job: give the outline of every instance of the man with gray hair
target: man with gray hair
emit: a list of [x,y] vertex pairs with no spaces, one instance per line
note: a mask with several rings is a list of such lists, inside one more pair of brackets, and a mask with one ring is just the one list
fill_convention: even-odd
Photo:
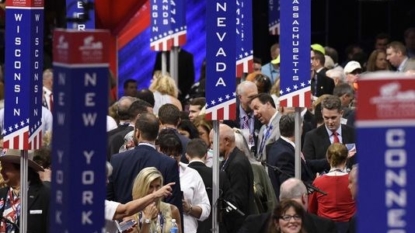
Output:
[[[283,183],[280,188],[280,201],[290,199],[295,201],[302,205],[305,210],[307,211],[308,207],[308,191],[306,187],[302,181],[298,179],[294,178],[290,178]],[[336,226],[334,222],[328,219],[323,218],[310,213],[306,212],[306,214],[304,220],[304,227],[307,233],[338,233]]]

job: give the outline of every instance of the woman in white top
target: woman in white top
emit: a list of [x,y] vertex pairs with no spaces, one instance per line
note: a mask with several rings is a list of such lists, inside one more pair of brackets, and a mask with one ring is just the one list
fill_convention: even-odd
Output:
[[167,103],[170,103],[178,107],[180,111],[182,111],[182,107],[181,102],[177,99],[178,95],[178,89],[176,85],[174,80],[169,76],[167,75],[163,75],[159,72],[156,71],[153,77],[153,79],[149,89],[153,92],[155,101],[153,110],[155,115],[158,115],[158,111],[161,106]]

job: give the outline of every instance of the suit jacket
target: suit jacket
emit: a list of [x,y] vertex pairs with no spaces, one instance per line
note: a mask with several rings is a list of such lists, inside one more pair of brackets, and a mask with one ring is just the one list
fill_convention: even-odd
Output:
[[110,161],[112,155],[120,153],[119,152],[120,148],[124,143],[124,139],[125,135],[134,130],[134,127],[127,125],[128,126],[124,127],[116,133],[109,137],[108,142],[108,147],[107,152],[108,150],[107,156],[107,160]]
[[123,130],[129,126],[128,122],[127,124],[122,124],[120,125],[116,128],[107,132],[107,134],[108,138],[109,138],[115,134]]
[[[258,147],[259,146],[258,143],[259,130],[261,129],[262,125],[262,123],[255,117],[254,117],[252,113],[252,116],[254,120],[254,130],[253,135],[255,146],[254,148],[251,148],[251,151],[255,154],[257,153]],[[234,122],[234,127],[241,129],[242,129],[241,125],[240,124],[240,113],[239,100],[237,99],[236,115],[236,119],[232,122]]]
[[[189,92],[195,80],[195,72],[193,55],[185,50],[181,48],[178,54],[178,87],[180,91],[179,98],[182,101]],[[158,70],[162,70],[161,57],[161,51],[157,55],[155,65],[153,71]],[[167,66],[167,71],[170,71],[170,52],[166,52]]]
[[[279,198],[280,191],[280,187],[283,182],[290,178],[295,177],[295,148],[289,143],[281,138],[273,143],[267,148],[268,152],[268,158],[267,163],[273,166],[280,168],[281,172],[277,170],[272,171],[269,167],[269,176],[275,192],[277,198]],[[301,159],[301,181],[312,182],[314,178],[313,172],[309,169],[308,165]]]
[[124,204],[132,200],[132,188],[135,178],[142,169],[148,167],[155,167],[162,173],[164,180],[164,184],[167,184],[171,182],[175,182],[171,196],[166,198],[165,201],[176,206],[182,214],[182,196],[180,186],[179,171],[177,162],[173,159],[156,151],[152,146],[140,144],[135,149],[113,155],[111,159],[111,164],[113,167],[113,173],[109,178],[109,182],[107,186],[107,200],[116,201]]
[[[319,127],[311,131],[306,134],[305,139],[303,150],[303,153],[307,161],[310,160],[322,159],[326,159],[326,152],[328,148],[331,144],[329,135],[324,124]],[[341,125],[342,137],[342,144],[352,143],[356,143],[354,130],[352,127],[345,125]],[[348,163],[349,167],[356,163],[356,155],[350,159]],[[315,167],[311,169],[316,172],[323,168]],[[327,162],[325,170],[330,168]]]
[[[28,216],[27,221],[27,233],[38,233],[42,232],[47,233],[49,232],[49,210],[50,194],[50,190],[47,186],[42,183],[35,183],[29,186],[28,195],[28,208],[27,212]],[[9,187],[5,187],[0,189],[0,197],[4,198],[8,195]],[[3,215],[4,207],[1,210],[1,215]]]
[[262,140],[264,136],[264,133],[267,127],[266,125],[263,125],[260,130],[258,137],[258,143],[257,157],[264,161],[267,161],[266,146],[272,143],[278,139],[280,137],[279,122],[282,115],[278,112],[274,119],[273,119],[271,123],[272,127],[271,133],[267,140],[265,141],[265,145],[262,153],[263,153],[262,157],[259,153],[260,153],[260,147]]
[[235,212],[235,211],[231,213],[233,218],[231,222],[227,221],[226,224],[229,224],[226,229],[230,229],[229,232],[237,232],[240,227],[244,221],[246,216],[251,214],[255,208],[254,200],[253,181],[254,180],[251,165],[248,159],[244,153],[235,147],[229,156],[227,160],[222,162],[221,167],[223,171],[225,171],[228,178],[230,182],[231,189],[236,191],[233,194],[233,201],[231,201],[237,208],[245,214],[245,216],[242,216]]
[[409,57],[407,61],[402,68],[402,72],[405,72],[411,70],[415,70],[415,59],[411,59]]
[[[195,169],[199,173],[202,178],[205,185],[211,206],[213,206],[212,201],[213,181],[212,168],[206,166],[203,162],[199,161],[194,161],[189,163],[188,167]],[[225,172],[220,170],[219,177],[219,183],[220,195],[222,192],[222,198],[225,198],[226,200],[231,199],[231,195],[230,184]],[[211,233],[212,223],[212,214],[210,214],[209,218],[201,222],[199,222],[197,230],[198,233]],[[219,224],[220,232],[223,232],[225,226],[223,224]]]
[[[333,90],[335,86],[334,81],[332,78],[326,76],[327,69],[325,68],[324,67],[321,71],[316,73],[314,77],[311,81],[311,87],[313,96],[315,92],[316,92],[315,96],[318,97],[325,94],[333,94]],[[315,84],[316,80],[317,82],[317,87]],[[317,90],[313,90],[316,88],[317,88]]]
[[[312,214],[306,212],[304,219],[303,225],[306,233],[337,233],[337,229],[335,223],[328,219],[322,218]],[[247,216],[246,220],[240,229],[238,233],[265,233],[269,232],[268,226],[270,221],[272,220],[272,213],[265,213],[263,214]]]

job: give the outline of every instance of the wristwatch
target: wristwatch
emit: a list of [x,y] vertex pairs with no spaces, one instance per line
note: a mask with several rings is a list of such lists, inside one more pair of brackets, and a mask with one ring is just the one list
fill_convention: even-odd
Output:
[[144,223],[149,224],[150,224],[151,220],[152,219],[144,219]]

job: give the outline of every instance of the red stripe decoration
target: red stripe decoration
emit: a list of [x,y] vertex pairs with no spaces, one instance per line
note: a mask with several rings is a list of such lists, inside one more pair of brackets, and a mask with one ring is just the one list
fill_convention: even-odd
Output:
[[25,127],[11,134],[7,135],[4,137],[3,148],[11,149],[24,150],[28,150],[29,148],[29,132],[28,127]]
[[253,72],[253,55],[246,57],[237,61],[236,64],[236,77],[243,77],[241,76],[245,73],[249,73]]
[[151,39],[151,43],[150,43],[152,51],[169,51],[172,46],[176,47],[184,45],[186,42],[186,29],[182,31],[178,32],[169,36],[156,40]]
[[236,119],[236,99],[233,99],[228,101],[210,108],[206,109],[206,119],[209,120],[213,120],[232,119]]
[[301,89],[291,93],[279,97],[280,105],[280,106],[284,107],[303,106],[311,106],[311,92],[310,87],[306,87],[306,88]]

